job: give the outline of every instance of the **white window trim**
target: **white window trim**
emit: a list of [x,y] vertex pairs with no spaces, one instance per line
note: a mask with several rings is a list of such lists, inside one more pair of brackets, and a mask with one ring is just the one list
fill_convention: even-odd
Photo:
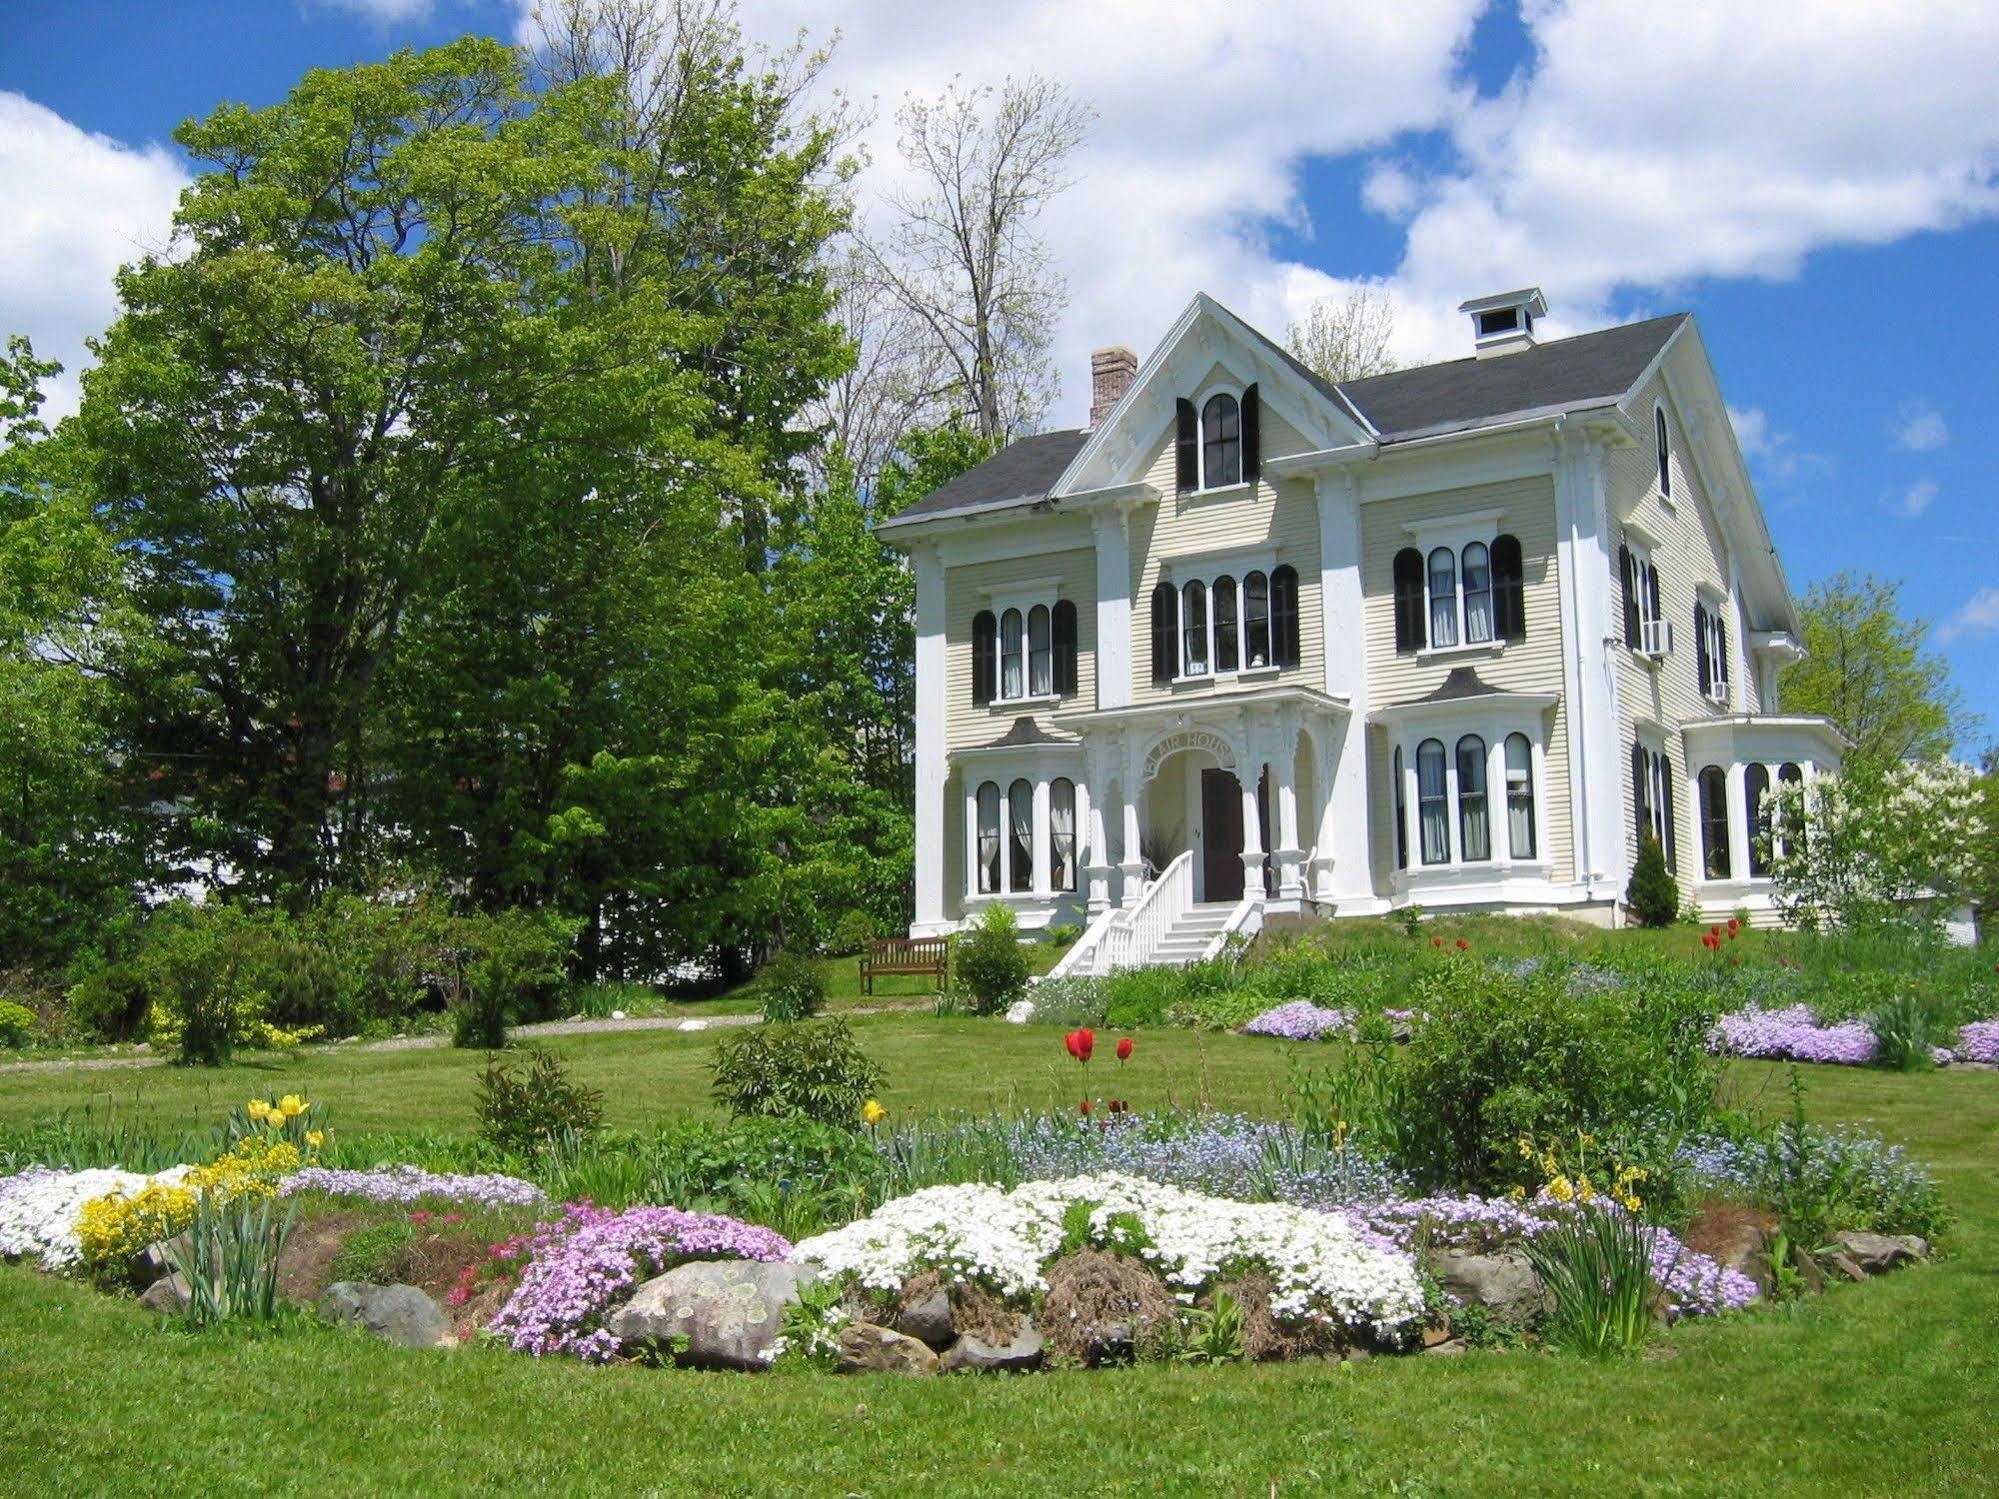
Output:
[[[1655,450],[1651,489],[1668,513],[1676,513],[1677,507],[1670,483],[1673,452],[1673,422],[1664,399],[1655,400],[1653,423]],[[1665,442],[1660,446],[1660,437],[1663,430]]]
[[[1283,669],[1273,661],[1260,666],[1247,665],[1247,641],[1245,579],[1250,572],[1263,572],[1267,582],[1281,564],[1274,546],[1204,554],[1198,557],[1166,559],[1161,566],[1161,578],[1174,586],[1176,598],[1176,669],[1171,685],[1178,687],[1219,682],[1258,681],[1277,677]],[[1229,577],[1236,585],[1237,609],[1238,668],[1222,672],[1214,666],[1217,650],[1214,586],[1217,578]],[[1188,673],[1186,654],[1185,586],[1195,580],[1203,584],[1209,670],[1199,673]],[[1274,622],[1271,655],[1275,655]]]
[[[1079,766],[1053,759],[1023,761],[995,758],[989,765],[974,761],[964,766],[965,868],[965,899],[968,906],[1004,902],[1045,903],[1084,896],[1086,883],[1082,872],[1087,862],[1090,795]],[[1070,890],[1053,887],[1052,784],[1059,779],[1067,779],[1074,787],[1076,888]],[[979,823],[978,792],[988,782],[999,790],[999,890],[980,891]],[[1025,889],[1010,889],[1014,853],[1009,790],[1020,779],[1031,786],[1030,853]]]
[[[1061,695],[1052,691],[1038,694],[1031,691],[1031,659],[1029,617],[1034,607],[1043,606],[1050,612],[1050,670],[1051,688],[1054,677],[1053,612],[1060,599],[1061,579],[1037,579],[1025,582],[998,585],[985,589],[987,608],[994,616],[996,645],[994,695],[987,711],[1060,703]],[[1004,691],[1006,656],[1003,623],[1006,614],[1011,608],[1022,615],[1021,695],[1007,696]]]
[[[1497,619],[1496,585],[1492,567],[1492,549],[1500,533],[1495,518],[1493,530],[1443,532],[1433,527],[1409,527],[1412,547],[1421,555],[1424,598],[1424,645],[1414,653],[1420,658],[1445,657],[1469,654],[1502,655],[1507,643],[1496,631]],[[1441,646],[1434,644],[1430,557],[1441,546],[1452,553],[1455,597],[1456,644]],[[1464,582],[1463,549],[1476,542],[1487,549],[1487,615],[1493,634],[1485,640],[1470,641]]]
[[1706,582],[1696,586],[1696,599],[1710,617],[1706,643],[1711,687],[1705,698],[1708,703],[1726,708],[1731,702],[1733,694],[1728,650],[1720,643],[1714,624],[1726,622],[1731,611],[1730,600],[1726,594]]
[[[1633,563],[1633,585],[1640,629],[1639,643],[1628,648],[1647,664],[1657,666],[1673,649],[1671,622],[1667,619],[1657,565],[1653,559],[1653,545],[1634,530],[1627,528],[1625,542]],[[1648,573],[1651,580],[1650,613],[1645,584]],[[1658,649],[1648,649],[1648,643],[1657,645]]]
[[[1212,497],[1250,491],[1253,487],[1241,474],[1241,407],[1246,385],[1225,381],[1214,383],[1202,389],[1194,398],[1197,484],[1190,494],[1203,497]],[[1238,410],[1238,479],[1228,484],[1209,486],[1206,472],[1204,412],[1209,400],[1217,394],[1226,394],[1235,400]]]
[[[1402,725],[1391,742],[1391,775],[1394,748],[1402,751],[1404,832],[1408,854],[1407,866],[1393,871],[1399,882],[1419,884],[1424,877],[1489,870],[1501,875],[1521,871],[1545,874],[1553,866],[1548,850],[1545,731],[1539,714],[1473,714],[1457,719],[1426,719]],[[1468,734],[1478,735],[1486,745],[1486,811],[1490,858],[1467,861],[1463,856],[1457,743]],[[1516,857],[1511,846],[1512,829],[1506,803],[1505,742],[1515,732],[1528,740],[1537,850],[1534,854]],[[1424,862],[1418,748],[1432,738],[1443,744],[1445,753],[1446,861]]]
[[1641,731],[1636,737],[1638,745],[1646,757],[1646,775],[1650,806],[1648,824],[1653,834],[1659,841],[1663,852],[1676,849],[1676,840],[1668,838],[1668,791],[1673,773],[1670,759],[1663,745]]

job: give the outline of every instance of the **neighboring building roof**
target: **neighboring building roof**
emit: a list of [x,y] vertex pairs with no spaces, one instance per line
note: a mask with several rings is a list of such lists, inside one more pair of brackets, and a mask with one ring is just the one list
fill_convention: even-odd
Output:
[[1500,420],[1617,403],[1631,388],[1690,314],[1680,313],[1557,340],[1507,354],[1467,358],[1388,373],[1342,384],[1339,389],[1382,435],[1385,442],[1481,426]]
[[899,513],[897,521],[1044,499],[1091,434],[1086,430],[1063,430],[1018,438],[992,457],[958,475]]

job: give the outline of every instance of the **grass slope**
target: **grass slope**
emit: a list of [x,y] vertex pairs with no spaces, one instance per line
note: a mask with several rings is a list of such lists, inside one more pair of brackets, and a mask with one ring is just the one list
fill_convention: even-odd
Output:
[[[1911,1146],[1941,1174],[1963,1219],[1947,1261],[1790,1307],[1678,1331],[1650,1358],[1613,1366],[1521,1353],[1211,1370],[1172,1368],[933,1382],[585,1369],[473,1348],[448,1357],[408,1353],[333,1332],[190,1336],[80,1286],[0,1266],[0,1490],[28,1493],[552,1492],[969,1494],[1397,1492],[1419,1494],[1914,1494],[1986,1491],[1999,1451],[1989,1412],[1999,1391],[1999,1188],[1990,1169],[1999,1135],[1999,1075],[1910,1076],[1811,1068],[1809,1106],[1816,1118],[1864,1121]],[[868,1032],[907,1100],[949,1107],[1073,1092],[1074,1079],[1044,1060],[1057,1043],[1047,1030],[885,1020]],[[630,1122],[699,1101],[699,1039],[623,1036],[565,1046],[600,1084],[625,1079]],[[438,1096],[467,1060],[413,1052],[376,1088],[333,1071],[309,1079],[349,1124],[459,1126],[463,1103]],[[1216,1105],[1266,1109],[1283,1081],[1282,1049],[1238,1041],[1147,1035],[1145,1054],[1187,1088],[1203,1075]],[[141,1110],[194,1107],[187,1074],[153,1073],[139,1084]],[[1781,1070],[1752,1064],[1731,1070],[1741,1096],[1783,1104]],[[55,1078],[8,1079],[4,1111],[18,1119]]]

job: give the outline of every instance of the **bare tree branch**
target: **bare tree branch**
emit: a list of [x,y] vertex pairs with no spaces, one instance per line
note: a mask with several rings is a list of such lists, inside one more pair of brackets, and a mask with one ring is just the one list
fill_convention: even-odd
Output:
[[1391,305],[1380,288],[1356,285],[1344,298],[1328,297],[1315,302],[1302,321],[1288,324],[1286,341],[1293,355],[1327,381],[1338,382],[1359,379],[1393,370],[1397,366],[1388,351],[1394,323]]

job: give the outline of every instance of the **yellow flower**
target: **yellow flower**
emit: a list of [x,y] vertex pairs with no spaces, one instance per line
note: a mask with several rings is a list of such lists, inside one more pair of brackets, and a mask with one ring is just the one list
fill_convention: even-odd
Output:
[[282,1097],[277,1107],[285,1121],[297,1117],[307,1111],[308,1105],[300,1095],[293,1094]]
[[864,1103],[861,1112],[863,1120],[869,1126],[878,1125],[886,1116],[886,1109],[876,1100],[871,1098]]
[[319,1130],[313,1130],[306,1133],[305,1138],[307,1145],[316,1150],[323,1145],[325,1137],[324,1132]]
[[261,1099],[251,1099],[247,1105],[246,1111],[250,1119],[260,1123],[265,1121],[274,1112],[269,1102]]
[[1557,1201],[1566,1202],[1572,1200],[1575,1195],[1575,1190],[1569,1179],[1564,1175],[1557,1175],[1548,1184],[1549,1195]]

